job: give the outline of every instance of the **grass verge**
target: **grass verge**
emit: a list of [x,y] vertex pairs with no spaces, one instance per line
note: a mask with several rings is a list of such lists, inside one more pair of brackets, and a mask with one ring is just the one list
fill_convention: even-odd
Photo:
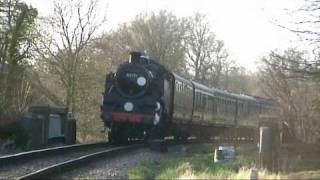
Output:
[[[238,147],[237,152],[236,161],[232,162],[222,162],[214,163],[214,156],[213,152],[198,152],[188,153],[179,155],[169,159],[156,161],[147,161],[143,162],[138,166],[132,169],[128,173],[128,178],[131,179],[242,179],[250,177],[250,168],[239,168],[245,166],[251,166],[255,160],[255,156],[247,156],[243,153],[247,151],[242,147]],[[207,147],[207,149],[212,149],[212,147]]]
[[[138,166],[128,171],[128,178],[131,179],[250,179],[253,174],[252,171],[255,167],[256,162],[255,147],[251,146],[241,146],[236,148],[236,161],[232,162],[224,162],[214,163],[213,145],[206,145],[197,148],[197,152],[193,150],[180,152],[163,160],[151,161],[147,161],[143,162]],[[271,173],[266,170],[259,170],[257,173],[257,179],[320,179],[320,170],[314,170],[294,172],[283,174],[277,174]]]
[[312,171],[304,171],[289,173],[289,174],[282,177],[282,178],[289,179],[320,179],[320,170],[314,170]]

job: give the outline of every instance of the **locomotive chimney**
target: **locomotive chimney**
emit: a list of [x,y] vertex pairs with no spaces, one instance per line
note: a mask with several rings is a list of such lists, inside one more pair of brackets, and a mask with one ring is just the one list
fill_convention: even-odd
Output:
[[133,51],[131,53],[130,51],[130,56],[129,63],[135,63],[139,62],[141,56],[141,52]]

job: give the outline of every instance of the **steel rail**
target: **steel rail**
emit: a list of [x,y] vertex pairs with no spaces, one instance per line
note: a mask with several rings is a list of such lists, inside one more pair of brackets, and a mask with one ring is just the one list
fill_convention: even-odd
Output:
[[46,167],[35,172],[30,173],[20,177],[17,178],[20,179],[24,179],[22,180],[29,179],[42,179],[46,178],[46,179],[51,177],[76,168],[100,158],[104,158],[111,157],[116,154],[123,153],[134,150],[139,148],[146,147],[146,145],[144,144],[137,144],[135,145],[123,146],[110,148],[102,151],[93,153],[76,158],[47,167]]
[[20,164],[26,162],[30,160],[33,160],[37,158],[43,158],[49,156],[62,154],[76,151],[94,149],[92,148],[107,147],[111,146],[107,143],[95,143],[91,144],[79,144],[64,146],[49,148],[36,150],[19,153],[10,155],[0,156],[0,167],[1,167],[13,164]]

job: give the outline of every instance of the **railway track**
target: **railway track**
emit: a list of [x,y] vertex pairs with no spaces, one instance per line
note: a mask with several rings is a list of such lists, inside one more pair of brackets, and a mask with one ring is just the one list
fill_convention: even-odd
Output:
[[[146,144],[136,144],[141,142],[134,142],[130,145],[124,146],[113,146],[106,143],[86,144],[57,147],[38,150],[20,153],[12,155],[0,156],[0,179],[34,179],[39,178],[58,177],[65,172],[75,169],[88,163],[98,159],[103,158],[114,157],[114,155],[124,153],[135,150],[142,147],[146,147]],[[183,144],[205,143],[194,139],[190,139],[186,142],[176,142],[171,139],[167,139],[168,146]],[[216,142],[211,140],[211,143]]]
[[62,173],[71,169],[76,168],[96,159],[100,158],[107,157],[120,153],[128,152],[128,151],[143,147],[143,144],[136,144],[125,146],[112,146],[106,143],[98,143],[96,144],[88,144],[65,146],[32,151],[10,155],[0,157],[0,179],[14,179],[12,178],[21,179],[48,178],[54,175]]

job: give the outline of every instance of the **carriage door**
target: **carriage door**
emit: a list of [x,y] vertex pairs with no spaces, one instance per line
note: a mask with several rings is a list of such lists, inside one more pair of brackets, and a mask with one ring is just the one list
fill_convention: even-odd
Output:
[[171,117],[172,113],[172,109],[173,97],[172,98],[174,88],[173,83],[171,78],[165,78],[164,81],[164,87],[163,85],[164,90],[163,99],[165,106],[166,108],[167,106],[167,112],[168,118],[169,120],[173,117]]

